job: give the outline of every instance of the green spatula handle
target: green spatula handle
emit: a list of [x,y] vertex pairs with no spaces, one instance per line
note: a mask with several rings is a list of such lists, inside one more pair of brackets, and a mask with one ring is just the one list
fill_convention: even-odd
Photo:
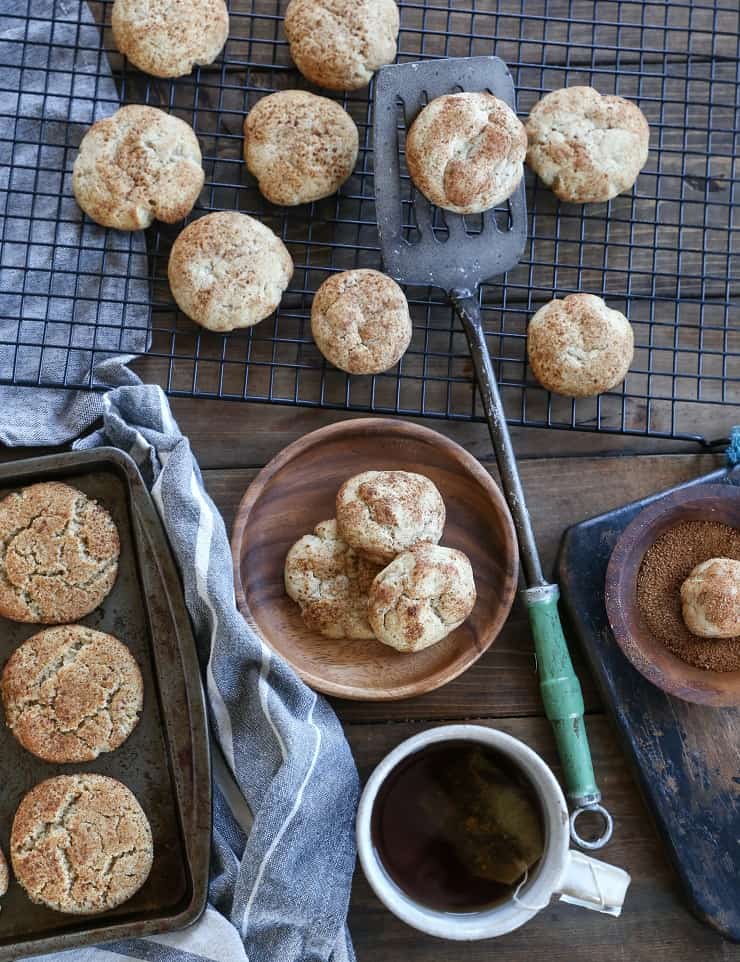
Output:
[[523,592],[535,645],[541,694],[546,715],[552,725],[563,769],[568,799],[575,807],[596,804],[601,798],[595,779],[584,720],[584,704],[581,686],[575,674],[561,625],[558,609],[559,590],[554,584],[527,589]]
[[[608,812],[599,804],[601,795],[596,784],[585,725],[582,690],[574,671],[560,621],[557,604],[559,595],[557,586],[548,584],[544,577],[500,395],[483,328],[477,291],[455,290],[448,293],[453,306],[462,323],[469,345],[481,397],[498,463],[502,486],[514,521],[527,588],[524,593],[535,643],[541,691],[546,714],[551,723],[563,768],[567,796],[574,810],[571,816],[571,836],[583,847],[595,849],[605,845],[611,835],[612,821]],[[603,831],[599,838],[588,840],[581,838],[576,828],[576,819],[583,810],[598,811],[603,819]]]

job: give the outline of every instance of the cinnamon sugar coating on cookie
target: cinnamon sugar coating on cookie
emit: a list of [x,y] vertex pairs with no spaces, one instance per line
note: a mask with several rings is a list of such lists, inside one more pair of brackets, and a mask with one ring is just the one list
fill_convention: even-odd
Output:
[[168,277],[173,296],[181,310],[195,322],[212,331],[223,332],[252,326],[270,315],[277,307],[293,273],[293,262],[285,245],[268,227],[250,216],[236,212],[222,211],[204,216],[188,225],[177,238],[171,250],[168,267]]
[[24,748],[46,761],[53,763],[83,762],[95,759],[102,753],[115,750],[126,740],[138,723],[143,701],[143,681],[138,665],[126,646],[112,636],[80,625],[65,625],[44,630],[28,639],[15,650],[6,664],[0,679],[0,687],[7,725]]
[[367,85],[375,71],[394,60],[400,23],[398,7],[394,0],[290,0],[286,11],[284,24],[292,58],[302,74],[317,85],[333,90],[353,90]]
[[35,786],[21,801],[13,822],[10,845],[14,875],[32,901],[60,912],[75,914],[93,914],[111,909],[130,899],[148,878],[153,859],[153,840],[148,820],[136,798],[126,786],[114,779],[95,774],[75,774],[51,778]]
[[528,139],[527,164],[561,200],[577,203],[604,202],[632,188],[640,172],[647,162],[650,132],[647,120],[637,105],[619,96],[603,96],[595,89],[585,86],[573,86],[554,91],[543,97],[532,109],[526,124]]
[[368,608],[370,623],[379,641],[403,652],[420,651],[442,640],[468,617],[475,605],[476,593],[472,568],[466,555],[457,550],[430,544],[421,544],[397,556],[376,578],[371,588]]
[[432,204],[460,214],[478,213],[496,206],[512,195],[522,179],[527,140],[523,125],[508,105],[488,92],[463,92],[439,97],[431,101],[417,116],[409,131],[406,143],[406,161],[413,183]]
[[355,123],[347,112],[334,101],[300,90],[285,90],[262,98],[250,111],[244,123],[244,157],[249,170],[257,179],[261,193],[272,203],[289,206],[312,202],[333,195],[352,173],[358,155],[358,131]]
[[585,293],[579,293],[550,301],[537,311],[529,322],[527,346],[529,361],[536,378],[547,390],[569,397],[589,397],[611,390],[624,380],[634,356],[634,336],[631,324],[623,314],[608,307],[601,297]]
[[0,615],[21,622],[56,624],[79,620],[98,606],[110,591],[117,575],[120,546],[117,530],[108,512],[78,489],[58,482],[48,482],[30,486],[9,495],[0,502]]
[[309,629],[331,638],[370,639],[374,637],[367,615],[367,603],[370,586],[380,567],[358,554],[338,536],[335,519],[318,523],[313,534],[305,535],[292,546],[286,558],[284,573],[286,592],[300,607],[303,619]]
[[311,331],[317,346],[326,359],[340,369],[353,374],[370,374],[386,371],[397,363],[408,348],[412,335],[412,324],[407,300],[403,291],[390,277],[372,269],[355,269],[330,276],[319,288],[313,300],[311,312]]
[[189,74],[195,65],[207,65],[214,61],[226,43],[229,29],[229,16],[224,0],[115,0],[111,20],[114,42],[117,49],[142,71],[157,77],[179,77]]
[[429,478],[415,473],[403,471],[367,471],[350,478],[339,490],[336,501],[337,525],[340,536],[355,549],[377,563],[386,564],[401,552],[424,542],[437,544],[442,535],[446,515],[444,503],[438,489]]
[[192,128],[182,120],[159,109],[140,105],[130,105],[122,108],[111,116],[95,123],[83,137],[73,171],[73,190],[80,206],[97,224],[121,230],[138,230],[147,228],[155,219],[173,224],[189,214],[197,200],[204,182],[200,147]]

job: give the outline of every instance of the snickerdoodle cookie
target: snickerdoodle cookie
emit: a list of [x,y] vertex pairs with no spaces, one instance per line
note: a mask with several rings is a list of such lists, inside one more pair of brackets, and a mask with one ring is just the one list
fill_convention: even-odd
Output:
[[72,774],[48,779],[35,786],[21,801],[13,821],[10,850],[14,874],[33,902],[64,913],[91,914],[109,910],[131,898],[147,880],[153,860],[153,840],[148,820],[137,800],[128,788],[116,780],[96,774]]
[[313,337],[319,349],[326,359],[340,369],[353,374],[370,374],[385,371],[397,363],[408,347],[412,336],[412,324],[407,300],[401,288],[389,277],[373,269],[355,269],[330,276],[322,283],[313,300],[311,312],[311,328]]
[[522,179],[527,140],[524,128],[516,115],[505,102],[486,92],[463,92],[439,97],[433,100],[418,114],[409,131],[406,142],[406,161],[411,178],[416,186],[432,204],[461,214],[478,213],[498,205],[512,195]]
[[317,85],[336,90],[352,90],[367,85],[375,71],[394,60],[400,23],[399,12],[395,0],[290,0],[286,11],[284,24],[292,58],[302,74]]
[[189,74],[195,65],[207,65],[214,61],[226,43],[229,29],[228,11],[224,0],[115,0],[112,12],[112,28],[115,47],[141,70],[157,77],[177,77]]
[[223,332],[252,326],[267,317],[276,309],[293,273],[293,262],[285,245],[268,227],[250,216],[236,212],[224,211],[209,214],[188,225],[178,236],[171,250],[168,268],[168,276],[172,293],[180,309],[194,321],[209,330]]
[[284,572],[286,592],[300,606],[303,620],[310,629],[332,638],[370,639],[374,637],[368,622],[367,608],[369,588],[380,567],[355,552],[337,533],[336,521],[332,519],[318,524],[313,533],[303,537],[292,546],[286,558]]
[[285,90],[264,97],[251,109],[244,123],[244,158],[250,172],[257,178],[260,191],[267,199],[276,204],[289,206],[307,203],[330,196],[349,178],[356,162],[358,151],[358,131],[355,123],[346,111],[334,101],[300,90]]
[[185,217],[193,208],[204,182],[201,153],[197,139],[191,127],[180,119],[156,108],[131,104],[122,108],[108,118],[96,122],[83,137],[73,171],[73,189],[78,203],[85,213],[101,225],[122,230],[138,230],[148,228],[155,218],[171,224]]
[[574,86],[551,92],[543,97],[532,109],[526,124],[528,139],[527,163],[561,200],[577,203],[604,202],[631,188],[647,161],[650,131],[647,120],[637,105],[619,96],[603,96],[595,89],[585,86]]
[[740,561],[716,556],[696,566],[681,586],[682,613],[685,624],[692,633],[701,637],[722,639],[740,636]]
[[618,311],[609,308],[600,297],[583,292],[550,301],[537,311],[529,322],[527,346],[530,365],[538,381],[548,390],[569,397],[589,397],[610,390],[623,381],[632,362],[634,351],[634,337],[631,325],[625,316]]
[[419,651],[440,641],[461,624],[471,613],[476,601],[476,592],[472,568],[466,555],[457,550],[431,544],[421,544],[400,554],[376,577],[370,590],[368,609],[370,623],[378,640],[402,652]]
[[9,884],[9,872],[7,862],[4,853],[0,847],[0,897],[4,896],[7,892]]
[[80,625],[65,625],[44,630],[28,639],[16,649],[6,664],[0,682],[0,688],[7,724],[20,743],[30,752],[48,762],[60,763],[89,761],[120,746],[137,726],[143,702],[143,681],[138,665],[126,646],[112,636]]
[[57,482],[46,482],[33,485],[12,493],[0,501],[0,615],[16,621],[51,624],[75,621],[85,616],[100,604],[110,591],[116,579],[120,547],[117,529],[107,510],[76,488]]
[[445,506],[439,491],[430,479],[422,475],[404,471],[366,471],[351,478],[342,485],[336,499],[337,528],[340,536],[351,546],[373,561],[382,564],[388,563],[399,553],[423,542],[436,543],[441,539],[446,515]]

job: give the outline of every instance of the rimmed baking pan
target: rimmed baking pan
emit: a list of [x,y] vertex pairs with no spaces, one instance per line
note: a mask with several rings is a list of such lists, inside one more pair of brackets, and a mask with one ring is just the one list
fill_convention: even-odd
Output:
[[[199,918],[206,905],[211,827],[211,778],[205,707],[197,654],[179,578],[164,530],[134,461],[118,449],[101,448],[89,451],[65,453],[0,465],[0,497],[33,482],[55,480],[72,484],[105,506],[118,526],[121,542],[119,573],[113,589],[100,607],[81,621],[90,627],[113,634],[127,644],[141,666],[145,686],[144,707],[139,726],[120,748],[89,763],[56,766],[37,759],[19,745],[3,721],[0,727],[0,844],[7,855],[13,815],[23,795],[38,782],[53,775],[82,771],[112,776],[127,785],[138,798],[151,823],[155,847],[153,867],[147,882],[131,900],[111,911],[92,916],[64,915],[34,904],[14,881],[0,904],[0,961],[182,928]],[[21,624],[0,618],[0,663],[4,663],[16,646],[45,626]]]

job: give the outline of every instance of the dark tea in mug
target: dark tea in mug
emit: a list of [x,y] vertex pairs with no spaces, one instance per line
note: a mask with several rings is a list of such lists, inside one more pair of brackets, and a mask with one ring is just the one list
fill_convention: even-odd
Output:
[[402,760],[388,775],[378,793],[372,812],[371,832],[373,844],[386,873],[411,899],[436,911],[463,913],[481,911],[508,899],[536,865],[544,851],[545,832],[542,810],[534,788],[517,764],[506,755],[478,742],[458,740],[433,744]]

